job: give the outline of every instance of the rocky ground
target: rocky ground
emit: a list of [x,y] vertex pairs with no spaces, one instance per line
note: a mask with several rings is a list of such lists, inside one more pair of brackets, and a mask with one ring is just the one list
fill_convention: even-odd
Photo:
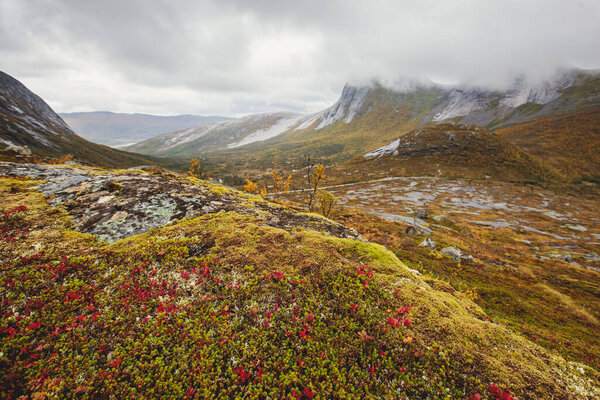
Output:
[[[424,274],[445,280],[479,304],[494,320],[511,326],[536,342],[570,357],[600,366],[600,310],[598,301],[600,295],[600,217],[598,213],[600,201],[597,197],[560,194],[537,187],[485,180],[448,179],[429,177],[398,177],[327,187],[346,209],[340,209],[335,219],[356,229],[367,239],[384,245],[396,253],[405,263]],[[301,193],[291,193],[289,198],[299,200]]]
[[[546,260],[527,270],[519,258],[506,256],[505,241],[486,246],[479,232],[436,218],[435,212],[417,214],[432,233],[404,232],[407,224],[344,209],[335,216],[344,225],[247,194],[161,170],[103,170],[76,166],[23,165],[0,163],[0,299],[0,391],[7,398],[155,398],[342,398],[515,399],[595,400],[600,390],[599,376],[595,368],[598,349],[597,281],[587,271],[560,260]],[[343,226],[355,226],[365,237],[385,246],[362,240],[357,232]]]
[[[416,225],[423,233],[431,234],[431,230],[444,231],[445,227],[440,227],[440,220],[445,219],[462,226],[487,231],[491,234],[510,233],[513,242],[519,242],[527,254],[542,259],[557,258],[583,268],[600,271],[600,217],[598,213],[599,199],[569,196],[534,187],[497,182],[423,177],[399,177],[368,182],[335,186],[326,188],[339,198],[339,204],[346,207],[359,209],[392,221]],[[431,214],[428,220],[413,217],[422,210],[426,210]],[[297,194],[290,197],[299,201]]]
[[291,230],[300,226],[326,232],[337,237],[358,238],[357,232],[316,215],[309,216],[296,213],[291,210],[246,194],[197,180],[190,180],[174,174],[158,170],[153,173],[134,168],[112,172],[77,166],[57,166],[34,164],[0,163],[0,175],[13,176],[24,176],[44,181],[37,186],[39,192],[47,194],[50,204],[66,209],[78,231],[94,235],[109,243],[159,227],[175,221],[207,214],[232,211],[245,215],[257,216],[265,221],[265,225]]

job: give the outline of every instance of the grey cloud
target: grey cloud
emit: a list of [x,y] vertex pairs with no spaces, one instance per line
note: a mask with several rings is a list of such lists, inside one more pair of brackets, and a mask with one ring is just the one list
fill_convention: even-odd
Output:
[[126,112],[226,114],[234,115],[283,109],[311,112],[335,101],[345,82],[368,82],[374,79],[393,84],[406,78],[425,81],[429,79],[494,87],[505,85],[516,75],[525,74],[533,80],[545,79],[560,67],[598,68],[600,64],[600,2],[592,0],[570,1],[566,0],[494,1],[472,0],[442,1],[372,1],[280,1],[154,1],[0,0],[0,54],[3,70],[21,80],[45,98],[60,111],[103,109]]

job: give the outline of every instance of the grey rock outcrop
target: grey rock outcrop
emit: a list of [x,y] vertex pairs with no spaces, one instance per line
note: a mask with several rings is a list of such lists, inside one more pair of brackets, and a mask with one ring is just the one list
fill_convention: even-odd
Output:
[[234,212],[259,218],[262,224],[290,231],[297,228],[311,229],[342,238],[361,239],[360,235],[354,230],[315,215],[308,215],[280,205],[221,186],[190,180],[186,177],[167,172],[151,173],[136,170],[116,172],[86,168],[32,164],[0,163],[0,175],[25,176],[45,181],[36,189],[49,196],[49,203],[65,210],[71,218],[77,231],[94,235],[108,243],[130,236],[146,232],[150,229],[183,219],[221,212]]
[[426,239],[422,241],[419,245],[419,246],[433,249],[436,247],[436,243],[430,238],[426,238]]
[[456,247],[446,247],[441,250],[441,253],[452,258],[455,262],[460,262],[463,257],[464,257],[462,251]]

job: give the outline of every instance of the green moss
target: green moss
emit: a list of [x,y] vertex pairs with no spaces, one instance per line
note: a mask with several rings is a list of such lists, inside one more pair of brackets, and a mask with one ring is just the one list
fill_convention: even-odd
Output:
[[211,189],[212,192],[220,195],[233,193],[233,191],[221,185],[214,184],[210,184],[210,183],[206,185]]
[[[21,239],[28,246],[43,236],[49,251],[34,259],[17,257],[22,248],[12,241],[0,254],[4,268],[0,272],[3,298],[25,318],[6,318],[0,323],[4,333],[16,328],[14,336],[2,342],[2,352],[11,363],[0,363],[1,376],[14,376],[18,394],[56,391],[58,396],[71,397],[79,390],[91,397],[111,396],[130,398],[173,395],[183,398],[188,390],[221,398],[270,396],[276,398],[291,398],[308,389],[323,398],[349,397],[381,398],[401,396],[436,399],[463,398],[485,389],[485,382],[499,382],[521,397],[567,399],[570,394],[569,380],[588,391],[598,377],[592,369],[581,373],[570,369],[564,361],[504,327],[490,322],[481,308],[443,282],[414,276],[388,249],[375,244],[333,237],[312,230],[298,229],[290,232],[262,225],[261,218],[228,212],[185,220],[104,246],[94,246],[91,238],[71,232],[61,221],[62,212],[47,213],[43,225],[33,225],[37,211],[18,217],[33,229]],[[392,326],[399,314],[397,309],[413,303],[410,313],[411,327]],[[10,203],[35,199],[35,192],[7,194]],[[44,374],[52,382],[60,376],[61,387],[40,387],[38,377]],[[35,314],[26,312],[24,307],[36,306]],[[32,365],[30,352],[39,358]],[[3,220],[12,229],[17,225]],[[40,203],[40,210],[50,210]]]
[[302,214],[304,214],[315,218],[321,219],[328,222],[335,223],[330,219],[320,214],[313,212],[306,212]]

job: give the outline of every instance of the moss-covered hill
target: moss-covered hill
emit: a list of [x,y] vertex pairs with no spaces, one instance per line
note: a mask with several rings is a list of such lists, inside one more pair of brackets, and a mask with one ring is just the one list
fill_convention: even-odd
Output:
[[[363,177],[368,180],[378,176],[437,176],[479,179],[491,178],[500,181],[533,182],[544,182],[560,180],[561,176],[556,170],[517,146],[505,140],[485,128],[473,125],[451,124],[440,124],[415,130],[401,136],[391,144],[345,164],[342,169],[348,171],[360,170],[369,173]],[[354,173],[353,179],[361,178]]]
[[[140,171],[88,171],[104,178],[105,185],[88,181],[90,195],[121,179],[147,178],[149,189],[156,178],[162,186],[198,187],[199,205],[205,195],[217,206],[234,203],[255,211],[205,209],[202,215],[170,219],[170,223],[107,245],[92,236],[72,230],[79,216],[68,214],[72,204],[60,198],[86,182],[72,183],[47,196],[42,182],[5,172],[0,179],[2,206],[0,237],[1,320],[0,325],[0,391],[4,397],[119,398],[311,398],[509,399],[504,388],[520,399],[596,399],[600,394],[598,372],[579,364],[568,363],[506,328],[491,322],[480,308],[442,282],[420,278],[382,246],[364,242],[336,224],[252,197],[181,176],[156,176]],[[153,196],[139,201],[148,203],[166,193],[154,188]],[[77,197],[73,209],[83,207],[84,197]],[[49,174],[45,185],[62,182]],[[105,202],[120,201],[117,195]]]
[[600,111],[599,107],[539,118],[505,127],[496,131],[499,136],[513,143],[537,158],[542,160],[572,180],[581,180],[593,182],[600,182],[600,120]]

